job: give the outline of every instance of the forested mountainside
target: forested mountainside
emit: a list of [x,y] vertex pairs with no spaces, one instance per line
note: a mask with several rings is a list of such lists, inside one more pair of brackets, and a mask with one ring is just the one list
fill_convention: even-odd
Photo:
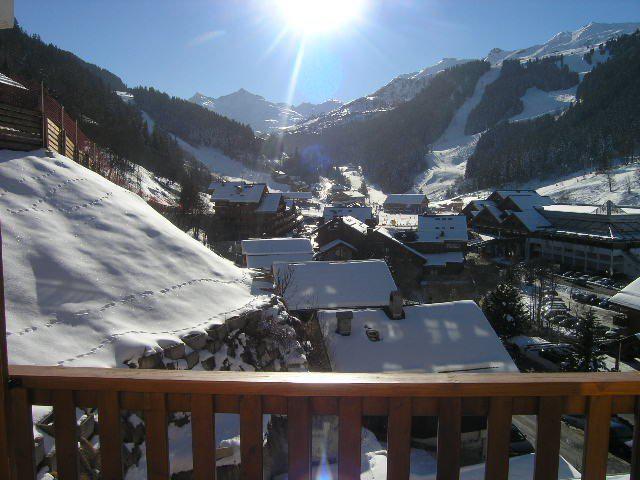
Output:
[[497,80],[486,87],[483,97],[479,104],[470,112],[465,129],[465,134],[469,135],[481,132],[493,126],[502,121],[522,113],[524,106],[521,98],[529,88],[535,87],[546,92],[570,88],[579,83],[579,75],[569,70],[568,66],[563,64],[563,56],[532,60],[522,63],[518,60],[508,60],[503,62],[500,74]]
[[[471,61],[444,71],[434,76],[427,86],[413,98],[392,110],[381,112],[370,118],[330,127],[317,134],[311,133],[293,133],[284,135],[282,144],[289,153],[299,150],[303,160],[315,165],[320,161],[339,164],[351,162],[361,165],[367,178],[378,184],[387,192],[401,192],[411,187],[416,174],[425,168],[424,157],[429,145],[441,135],[449,124],[455,112],[472,93],[478,80],[490,67],[489,63],[482,61]],[[269,144],[273,146],[278,143],[272,138]]]
[[609,60],[596,66],[584,79],[577,88],[577,102],[560,116],[547,115],[533,120],[499,124],[482,135],[473,154],[468,160],[465,176],[468,186],[473,189],[497,186],[510,182],[522,182],[535,178],[546,178],[558,173],[593,167],[607,167],[612,157],[629,155],[638,150],[640,137],[640,32],[606,42],[603,48],[610,56]]
[[220,149],[224,154],[249,164],[256,159],[261,147],[261,140],[255,137],[251,127],[225,117],[189,101],[175,97],[171,97],[167,94],[151,88],[138,87],[129,91],[134,95],[135,103],[145,112],[150,115],[159,127],[178,136],[182,139],[195,146],[206,146]]

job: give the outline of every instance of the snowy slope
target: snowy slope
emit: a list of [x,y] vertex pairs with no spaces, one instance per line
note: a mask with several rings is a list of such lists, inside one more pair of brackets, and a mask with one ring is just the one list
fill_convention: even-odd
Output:
[[448,68],[470,61],[466,59],[446,58],[436,64],[410,74],[403,74],[393,79],[387,84],[371,94],[354,100],[324,115],[314,118],[288,129],[292,132],[303,131],[319,131],[330,126],[362,118],[375,113],[391,109],[411,99],[426,86],[434,75]]
[[[480,79],[479,85],[482,89],[497,78],[503,61],[507,59],[519,59],[523,61],[551,55],[562,55],[564,63],[572,70],[580,74],[580,79],[596,65],[607,60],[608,54],[599,54],[598,45],[622,34],[632,33],[640,27],[640,23],[605,24],[599,23],[591,23],[575,31],[558,33],[545,43],[514,51],[507,51],[496,48],[492,50],[486,58],[493,66],[490,72]],[[432,147],[432,151],[427,158],[429,168],[417,178],[413,190],[422,190],[433,199],[438,200],[445,198],[448,190],[455,182],[464,176],[467,158],[472,155],[480,135],[464,136],[464,128],[469,112],[479,103],[482,94],[477,87],[473,96],[460,108],[447,131]],[[522,98],[524,109],[521,113],[511,118],[510,121],[522,121],[549,113],[560,113],[574,103],[577,87],[564,90],[545,92],[535,88],[530,88]],[[590,49],[596,47],[591,64],[585,61],[583,57]]]
[[0,151],[0,208],[4,213],[2,231],[7,312],[9,357],[13,364],[60,364],[70,366],[117,366],[116,355],[127,349],[156,344],[158,340],[172,333],[180,334],[217,323],[261,300],[250,293],[250,279],[239,269],[185,234],[156,212],[139,197],[62,156],[48,158],[43,151],[24,153]]

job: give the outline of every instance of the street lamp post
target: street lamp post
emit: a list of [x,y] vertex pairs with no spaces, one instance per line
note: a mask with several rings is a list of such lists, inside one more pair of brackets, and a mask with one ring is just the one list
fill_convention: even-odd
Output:
[[633,338],[640,340],[640,333],[636,333],[634,334],[620,338],[616,340],[618,344],[618,349],[615,364],[614,371],[619,372],[620,370],[620,365],[622,349],[622,343],[627,340]]

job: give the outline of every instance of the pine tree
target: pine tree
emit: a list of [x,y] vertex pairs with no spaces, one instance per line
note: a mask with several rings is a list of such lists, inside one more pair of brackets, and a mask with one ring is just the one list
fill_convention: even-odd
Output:
[[368,188],[364,179],[364,177],[361,182],[361,184],[358,190],[365,198],[369,196]]
[[583,314],[579,316],[575,333],[576,339],[573,345],[574,351],[570,358],[570,369],[574,371],[588,372],[593,371],[598,371],[604,357],[600,352],[600,345],[604,339],[601,333],[601,326],[597,320],[595,314],[591,308]]
[[525,332],[528,326],[528,316],[527,311],[521,297],[519,289],[510,283],[502,283],[497,286],[496,289],[490,292],[482,299],[481,303],[483,311],[487,318],[498,335],[502,337],[508,337]]

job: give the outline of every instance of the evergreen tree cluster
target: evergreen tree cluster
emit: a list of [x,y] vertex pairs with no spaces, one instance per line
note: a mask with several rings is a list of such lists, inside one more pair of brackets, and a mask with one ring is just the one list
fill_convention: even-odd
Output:
[[479,104],[470,113],[464,130],[467,135],[481,132],[513,116],[520,114],[524,108],[521,98],[529,88],[535,87],[544,91],[551,91],[570,88],[578,84],[579,80],[578,74],[569,70],[568,66],[563,64],[563,58],[559,57],[548,57],[541,59],[530,60],[523,64],[518,60],[507,60],[503,62],[499,77],[485,88],[484,94]]
[[497,286],[496,289],[490,292],[482,299],[481,304],[484,313],[495,331],[501,338],[505,338],[524,333],[527,329],[529,325],[529,316],[520,294],[520,290],[511,283],[505,282]]
[[217,148],[227,155],[250,164],[256,159],[261,147],[260,140],[255,137],[251,127],[232,120],[186,100],[170,96],[153,88],[138,87],[131,90],[137,106],[151,116],[154,120],[163,130],[173,133],[191,144]]
[[603,335],[601,326],[597,320],[594,311],[590,309],[583,314],[579,316],[575,331],[575,340],[573,343],[573,352],[569,360],[569,369],[575,371],[588,372],[597,371],[602,367],[604,356],[601,351],[601,345],[605,338]]
[[468,187],[473,189],[497,187],[512,182],[523,182],[536,178],[547,178],[578,169],[589,168],[607,169],[612,158],[635,155],[638,150],[640,139],[640,32],[608,41],[602,48],[610,53],[610,60],[596,66],[579,85],[577,91],[577,102],[560,116],[547,115],[533,120],[498,124],[483,134],[467,164],[465,177]]
[[357,163],[363,167],[363,172],[371,181],[380,185],[386,192],[405,192],[413,183],[415,175],[425,169],[425,155],[428,151],[428,145],[435,141],[447,128],[456,111],[473,92],[478,80],[491,66],[485,61],[472,61],[444,71],[436,75],[421,92],[411,100],[393,109],[359,121],[355,121],[326,128],[320,133],[303,133],[285,134],[282,140],[285,151],[293,152],[296,148],[302,153],[303,159],[308,147],[321,148],[323,155],[331,159],[331,164]]

